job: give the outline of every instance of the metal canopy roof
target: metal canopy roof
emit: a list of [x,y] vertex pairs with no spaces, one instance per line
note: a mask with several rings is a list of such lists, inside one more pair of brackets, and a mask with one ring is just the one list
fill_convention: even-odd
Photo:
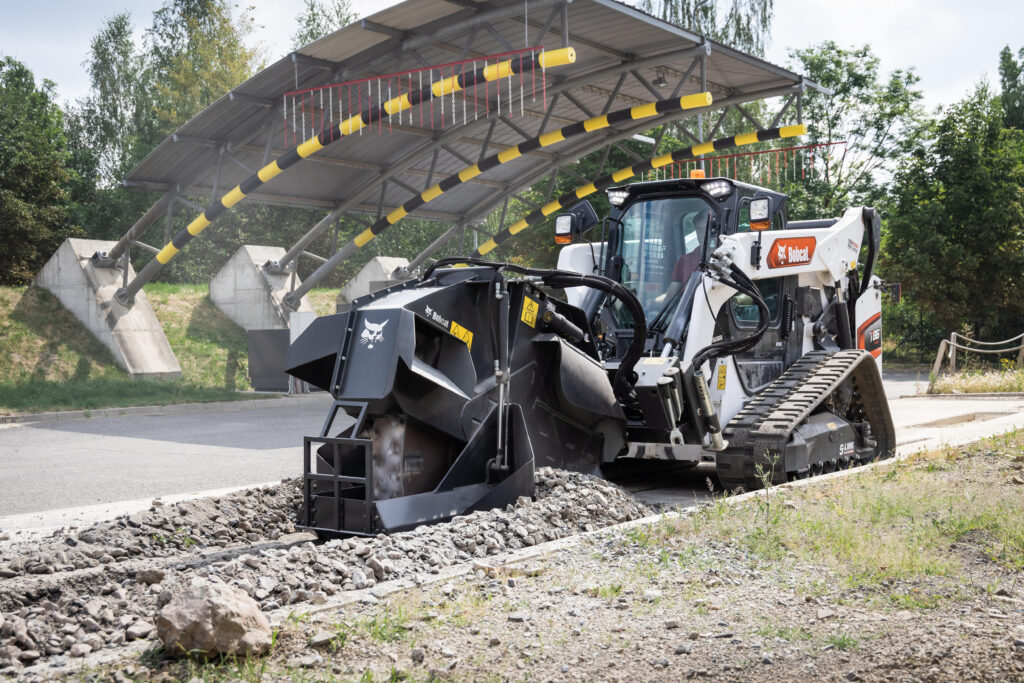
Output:
[[[478,91],[480,118],[465,125],[425,126],[391,123],[389,133],[366,132],[336,142],[261,187],[250,199],[274,204],[334,210],[336,214],[387,212],[440,179],[510,145],[583,118],[655,100],[702,91],[702,72],[715,101],[711,109],[787,94],[797,99],[804,88],[822,89],[797,74],[666,23],[613,0],[529,0],[526,18],[523,0],[406,0],[293,52],[219,99],[163,142],[124,178],[123,187],[179,194],[222,193],[286,150],[282,98],[284,92],[514,50],[524,46],[524,20],[530,45],[556,48],[565,43],[577,49],[577,62],[548,71],[547,110],[538,84],[535,101],[528,88],[521,117],[516,84],[511,115],[503,92],[503,113],[495,112],[495,91],[490,89],[490,116],[484,115],[483,88]],[[588,153],[668,121],[697,116],[698,109],[616,126],[522,156],[446,193],[411,215],[471,226],[530,184]],[[669,82],[665,88],[652,85],[658,73]]]

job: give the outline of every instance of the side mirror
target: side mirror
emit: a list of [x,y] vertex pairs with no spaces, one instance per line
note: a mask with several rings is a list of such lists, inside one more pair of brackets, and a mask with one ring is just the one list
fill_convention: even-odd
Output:
[[571,207],[566,213],[557,215],[555,219],[555,244],[571,244],[575,235],[581,235],[600,223],[597,213],[589,202],[584,200]]

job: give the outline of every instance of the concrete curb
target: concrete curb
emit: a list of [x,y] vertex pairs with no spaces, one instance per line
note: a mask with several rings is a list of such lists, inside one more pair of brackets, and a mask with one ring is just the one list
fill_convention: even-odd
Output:
[[24,413],[9,415],[0,415],[0,424],[28,424],[44,422],[58,422],[87,419],[132,416],[156,416],[193,413],[209,410],[238,411],[261,407],[270,407],[282,401],[293,402],[314,402],[327,400],[327,394],[317,393],[299,395],[271,394],[266,398],[203,403],[189,403],[111,408],[38,413]]

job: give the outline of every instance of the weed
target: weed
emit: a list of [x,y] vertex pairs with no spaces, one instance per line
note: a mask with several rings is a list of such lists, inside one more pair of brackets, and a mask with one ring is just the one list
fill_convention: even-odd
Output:
[[912,610],[937,609],[941,603],[941,596],[933,595],[926,595],[915,592],[908,593],[892,593],[888,595],[888,600],[899,609]]
[[389,606],[383,613],[357,623],[355,628],[364,633],[373,640],[380,642],[394,642],[403,639],[407,632],[404,611],[400,608],[393,610]]
[[287,622],[293,626],[307,622],[310,618],[310,613],[305,611],[298,612],[290,610],[286,618]]
[[811,632],[802,628],[786,626],[773,626],[769,625],[761,628],[756,631],[758,635],[765,637],[777,638],[781,638],[787,641],[809,640],[814,636]]
[[839,650],[846,651],[852,651],[857,649],[859,645],[858,641],[852,637],[846,634],[831,634],[825,639],[828,644]]

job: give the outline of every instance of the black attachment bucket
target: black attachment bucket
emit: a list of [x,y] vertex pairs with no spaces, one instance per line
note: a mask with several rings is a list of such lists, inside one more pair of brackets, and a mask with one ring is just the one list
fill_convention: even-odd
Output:
[[435,490],[376,502],[376,514],[381,527],[377,530],[387,533],[411,529],[423,524],[441,522],[472,511],[492,509],[514,503],[521,496],[533,496],[535,490],[534,469],[534,454],[523,414],[519,405],[511,404],[506,411],[509,470],[505,475],[492,470],[488,483],[489,462],[495,457],[497,438],[497,410],[493,409],[468,442]]
[[[498,412],[494,408],[467,443],[433,491],[375,501],[373,494],[372,444],[368,439],[315,437],[305,437],[304,498],[299,524],[324,536],[351,535],[371,535],[408,530],[423,524],[440,522],[477,510],[492,509],[514,503],[521,496],[533,496],[535,489],[534,472],[535,468],[534,453],[520,405],[510,404],[506,412],[507,427],[506,434],[509,469],[505,472],[489,471],[489,462],[496,456]],[[316,443],[332,448],[335,456],[328,462],[319,458],[314,467],[312,447]],[[363,418],[360,414],[352,433],[357,432]]]

